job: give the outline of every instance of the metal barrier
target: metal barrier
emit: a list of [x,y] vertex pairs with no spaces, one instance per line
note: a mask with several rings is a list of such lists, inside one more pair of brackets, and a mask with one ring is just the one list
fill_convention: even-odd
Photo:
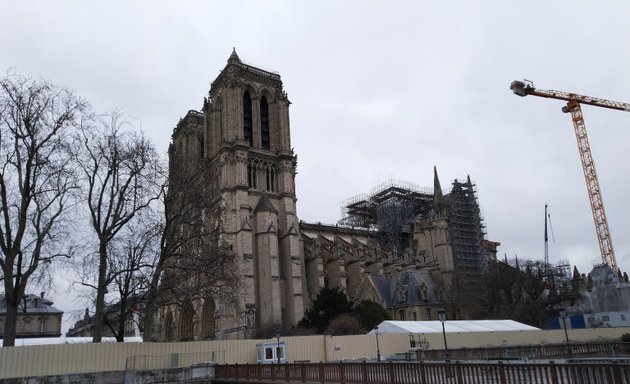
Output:
[[544,363],[538,364],[512,363],[508,364],[500,363],[464,363],[460,362],[444,363],[431,362],[401,363],[388,362],[390,363],[338,363],[251,365],[224,365],[216,367],[215,376],[216,383],[222,379],[244,381],[273,381],[296,382],[390,384],[483,384],[488,383],[501,384],[630,384],[630,365],[614,363],[564,364]]

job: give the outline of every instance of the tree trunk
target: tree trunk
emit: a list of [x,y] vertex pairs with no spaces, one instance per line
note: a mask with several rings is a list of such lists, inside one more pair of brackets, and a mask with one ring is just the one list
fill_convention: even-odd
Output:
[[127,303],[125,299],[121,298],[119,302],[120,307],[118,315],[117,323],[115,324],[116,328],[116,333],[115,331],[114,335],[116,339],[116,342],[124,342],[125,332],[125,327],[129,314],[126,309],[127,307]]
[[6,311],[4,329],[3,343],[3,347],[10,347],[15,346],[16,332],[16,327],[17,315],[18,309],[16,304],[10,303],[7,299],[6,306]]
[[24,296],[25,289],[24,276],[23,277],[17,285],[13,285],[13,280],[9,279],[5,281],[4,287],[5,291],[5,301],[6,311],[4,325],[3,347],[15,346],[15,341],[17,334],[17,321],[18,307]]
[[142,337],[142,341],[147,342],[153,342],[153,326],[155,314],[156,306],[157,294],[159,277],[159,273],[153,276],[149,289],[144,307],[144,316]]
[[125,322],[124,318],[119,318],[122,319],[118,321],[118,328],[116,336],[116,341],[119,342],[124,342],[125,332],[125,326],[126,320]]
[[153,337],[154,318],[155,306],[154,301],[149,299],[146,304],[145,307],[143,325],[143,342],[151,342]]
[[106,286],[107,262],[107,257],[106,244],[102,241],[99,247],[99,273],[97,287],[97,292],[95,314],[94,316],[93,343],[100,343],[102,339],[104,317],[105,313],[104,306]]

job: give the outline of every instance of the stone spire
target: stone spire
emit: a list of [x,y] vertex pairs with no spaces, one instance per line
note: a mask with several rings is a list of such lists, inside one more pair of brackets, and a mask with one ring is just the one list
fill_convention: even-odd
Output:
[[241,62],[239,57],[236,52],[235,47],[233,47],[233,51],[228,59],[228,63],[232,64],[232,63],[236,64]]
[[439,199],[443,198],[443,194],[438,176],[437,169],[435,165],[434,167],[434,199]]
[[439,179],[436,166],[434,166],[434,196],[433,200],[436,217],[441,218],[445,218],[447,215],[447,210],[448,208],[447,203],[444,198]]

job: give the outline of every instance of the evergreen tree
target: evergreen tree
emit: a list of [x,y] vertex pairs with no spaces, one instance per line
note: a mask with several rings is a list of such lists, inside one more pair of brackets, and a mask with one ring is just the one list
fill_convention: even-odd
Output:
[[355,309],[355,313],[364,331],[368,332],[383,321],[391,319],[391,317],[387,311],[379,304],[373,301],[369,300],[363,300],[357,305]]
[[352,304],[348,299],[345,293],[335,288],[322,288],[313,303],[313,307],[306,311],[305,316],[298,325],[301,327],[314,328],[321,334],[327,329],[331,320],[342,314],[352,312]]

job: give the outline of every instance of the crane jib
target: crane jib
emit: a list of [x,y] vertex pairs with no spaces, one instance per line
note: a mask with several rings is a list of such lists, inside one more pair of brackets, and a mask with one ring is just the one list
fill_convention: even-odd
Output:
[[606,108],[630,112],[630,104],[626,103],[613,101],[575,94],[552,90],[544,90],[532,89],[528,94],[542,97],[551,98],[567,101],[576,101],[582,104],[591,105]]
[[563,112],[571,114],[577,140],[579,152],[593,216],[599,246],[603,263],[616,270],[617,266],[609,230],[598,180],[596,173],[587,133],[580,104],[584,104],[630,112],[630,104],[559,91],[551,90],[539,90],[535,88],[532,82],[527,80],[521,81],[515,80],[510,85],[510,89],[517,95],[523,97],[530,95],[567,101],[567,105],[562,108]]
[[625,103],[598,98],[566,92],[554,90],[540,90],[535,88],[532,82],[527,80],[521,81],[515,80],[510,85],[510,89],[517,95],[522,97],[530,95],[567,101],[576,101],[582,104],[591,105],[606,108],[630,112],[630,103]]

